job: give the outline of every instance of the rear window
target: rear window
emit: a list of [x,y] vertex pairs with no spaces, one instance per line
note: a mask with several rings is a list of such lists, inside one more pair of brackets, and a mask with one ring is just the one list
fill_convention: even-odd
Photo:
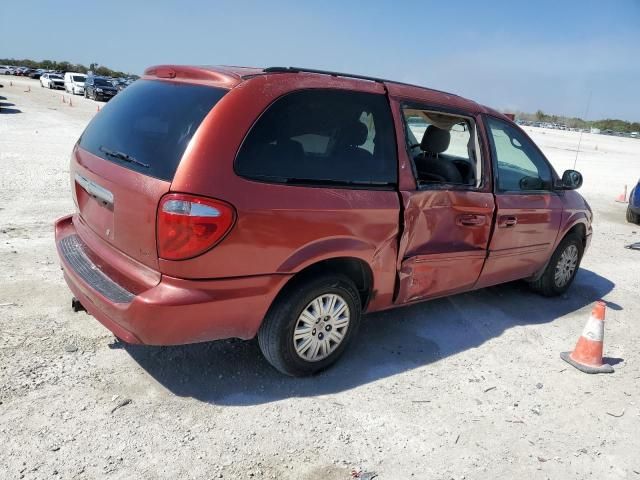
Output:
[[227,90],[212,87],[151,80],[140,80],[135,82],[112,99],[90,123],[80,139],[80,147],[95,155],[141,173],[164,180],[171,181],[187,145],[204,118],[213,107],[223,96]]

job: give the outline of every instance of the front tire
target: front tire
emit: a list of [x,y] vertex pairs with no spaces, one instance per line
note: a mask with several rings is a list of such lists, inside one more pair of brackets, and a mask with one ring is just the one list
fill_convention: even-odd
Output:
[[558,296],[566,292],[574,280],[580,264],[584,251],[584,246],[581,238],[575,234],[570,234],[565,237],[558,246],[552,256],[548,264],[540,278],[530,283],[531,288],[535,291],[545,296]]
[[336,274],[328,274],[289,286],[285,292],[279,296],[269,310],[258,333],[258,342],[263,355],[271,365],[284,374],[292,376],[304,376],[311,375],[327,368],[339,358],[357,333],[361,317],[361,302],[357,289],[351,280],[345,276]]
[[626,218],[627,222],[635,224],[640,224],[640,215],[632,211],[630,206],[628,206],[626,213]]

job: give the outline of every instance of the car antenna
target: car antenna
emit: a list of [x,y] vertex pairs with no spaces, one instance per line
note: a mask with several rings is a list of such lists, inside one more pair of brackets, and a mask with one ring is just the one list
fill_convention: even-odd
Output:
[[[578,145],[576,152],[573,169],[575,170],[579,153],[580,151],[581,143],[584,129],[581,129]],[[587,104],[584,117],[584,120],[586,123],[590,105],[592,95],[592,91],[590,89]]]

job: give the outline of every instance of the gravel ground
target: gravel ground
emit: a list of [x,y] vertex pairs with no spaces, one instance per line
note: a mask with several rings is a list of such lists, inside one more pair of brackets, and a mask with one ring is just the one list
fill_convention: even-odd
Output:
[[[57,263],[52,228],[54,219],[74,210],[69,190],[68,159],[72,146],[100,103],[74,96],[72,106],[62,102],[62,93],[41,89],[35,80],[0,77],[0,168],[0,479],[258,478],[347,480],[355,469],[363,478],[398,479],[576,478],[640,479],[639,336],[637,322],[640,317],[640,253],[623,247],[640,239],[640,227],[624,223],[625,205],[613,201],[626,183],[631,187],[640,175],[640,140],[584,134],[577,167],[586,176],[582,192],[595,210],[594,238],[575,283],[566,297],[549,299],[539,297],[517,282],[367,317],[357,343],[334,369],[310,379],[285,378],[271,369],[261,357],[256,342],[227,341],[180,347],[136,347],[122,344],[89,315],[70,311],[70,296]],[[597,298],[608,301],[605,352],[616,363],[614,375],[588,376],[560,361],[559,352],[572,349]],[[572,167],[580,134],[529,128],[530,133],[560,171]]]

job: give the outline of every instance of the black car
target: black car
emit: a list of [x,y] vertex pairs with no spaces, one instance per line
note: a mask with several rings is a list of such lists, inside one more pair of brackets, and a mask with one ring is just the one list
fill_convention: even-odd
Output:
[[85,98],[90,98],[96,100],[109,100],[118,93],[118,90],[107,80],[101,77],[93,76],[89,76],[85,79],[84,88],[84,94]]

